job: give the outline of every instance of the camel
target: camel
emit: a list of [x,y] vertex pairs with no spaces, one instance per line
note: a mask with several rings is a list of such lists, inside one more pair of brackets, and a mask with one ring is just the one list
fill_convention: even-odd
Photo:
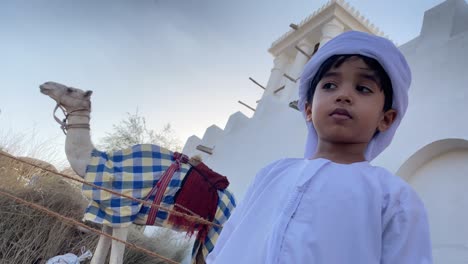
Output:
[[[40,92],[55,100],[57,104],[54,111],[54,118],[61,126],[66,135],[65,149],[67,158],[72,168],[78,176],[85,178],[88,164],[92,161],[92,154],[95,149],[90,136],[91,91],[85,91],[54,82],[46,82],[40,86]],[[91,261],[92,264],[99,264],[104,263],[110,248],[110,264],[122,264],[125,245],[102,235],[99,240],[93,257]],[[115,226],[103,224],[102,231],[115,237],[126,242],[128,231],[128,226]],[[65,120],[61,120],[55,116],[55,112],[60,107],[66,116]],[[232,202],[232,210],[235,205],[234,198],[227,190],[222,192],[218,191],[218,193],[227,193],[229,197],[228,200]],[[230,214],[229,211],[227,215],[223,212],[222,220],[217,222],[221,225],[226,221]],[[191,159],[191,166],[196,166],[199,161],[195,159]],[[195,260],[199,263],[201,254],[196,253]],[[216,218],[220,210],[218,205],[216,212]],[[207,251],[203,249],[203,254],[206,258]],[[135,224],[143,225],[135,221]],[[204,263],[203,256],[201,263]],[[215,232],[220,232],[220,229]],[[219,199],[221,202],[221,195]]]

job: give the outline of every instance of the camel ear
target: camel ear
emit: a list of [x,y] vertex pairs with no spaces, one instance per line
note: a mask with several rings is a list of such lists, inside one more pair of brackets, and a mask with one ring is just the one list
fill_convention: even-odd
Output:
[[91,96],[93,92],[90,90],[89,90],[85,92],[84,97],[90,97]]

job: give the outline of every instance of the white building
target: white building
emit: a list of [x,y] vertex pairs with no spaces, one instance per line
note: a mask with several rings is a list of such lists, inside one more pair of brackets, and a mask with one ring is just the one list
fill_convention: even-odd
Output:
[[[390,170],[408,181],[420,195],[428,209],[435,263],[468,263],[468,68],[468,4],[463,0],[449,0],[426,11],[420,35],[400,47],[411,67],[413,75],[408,111],[390,147],[372,163]],[[214,126],[209,127],[202,139],[195,136],[189,137],[183,152],[189,155],[200,154],[209,166],[221,173],[228,176],[231,182],[230,188],[240,200],[258,170],[272,161],[284,157],[302,157],[306,138],[306,127],[302,116],[291,103],[296,100],[299,81],[294,82],[299,76],[308,58],[305,54],[313,54],[314,50],[343,31],[358,30],[383,35],[355,10],[341,0],[332,0],[273,43],[269,51],[274,57],[274,65],[265,91],[251,119],[239,112],[232,114],[224,129]]]

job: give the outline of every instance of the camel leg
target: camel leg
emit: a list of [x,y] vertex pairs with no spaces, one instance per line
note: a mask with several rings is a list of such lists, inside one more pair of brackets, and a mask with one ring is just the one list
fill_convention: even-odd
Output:
[[[111,239],[107,237],[101,235],[98,242],[95,252],[91,261],[91,264],[102,264],[104,263],[109,251],[111,243]],[[102,231],[107,234],[111,235],[112,233],[112,227],[104,225],[103,226]]]
[[[112,243],[111,253],[110,260],[110,264],[123,264],[123,257],[125,249],[125,244],[121,243],[117,241],[113,240]],[[113,236],[121,240],[126,241],[129,229],[129,227],[118,227],[120,228],[115,227],[114,229],[113,227]]]

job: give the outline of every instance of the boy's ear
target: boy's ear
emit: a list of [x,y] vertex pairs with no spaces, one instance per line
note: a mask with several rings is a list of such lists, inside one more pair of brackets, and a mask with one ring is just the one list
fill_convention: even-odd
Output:
[[389,129],[395,120],[397,115],[397,114],[396,110],[392,109],[388,110],[384,113],[382,118],[379,123],[377,128],[379,132],[384,132]]
[[306,117],[306,121],[308,122],[312,122],[312,105],[308,103],[307,102],[305,107]]

